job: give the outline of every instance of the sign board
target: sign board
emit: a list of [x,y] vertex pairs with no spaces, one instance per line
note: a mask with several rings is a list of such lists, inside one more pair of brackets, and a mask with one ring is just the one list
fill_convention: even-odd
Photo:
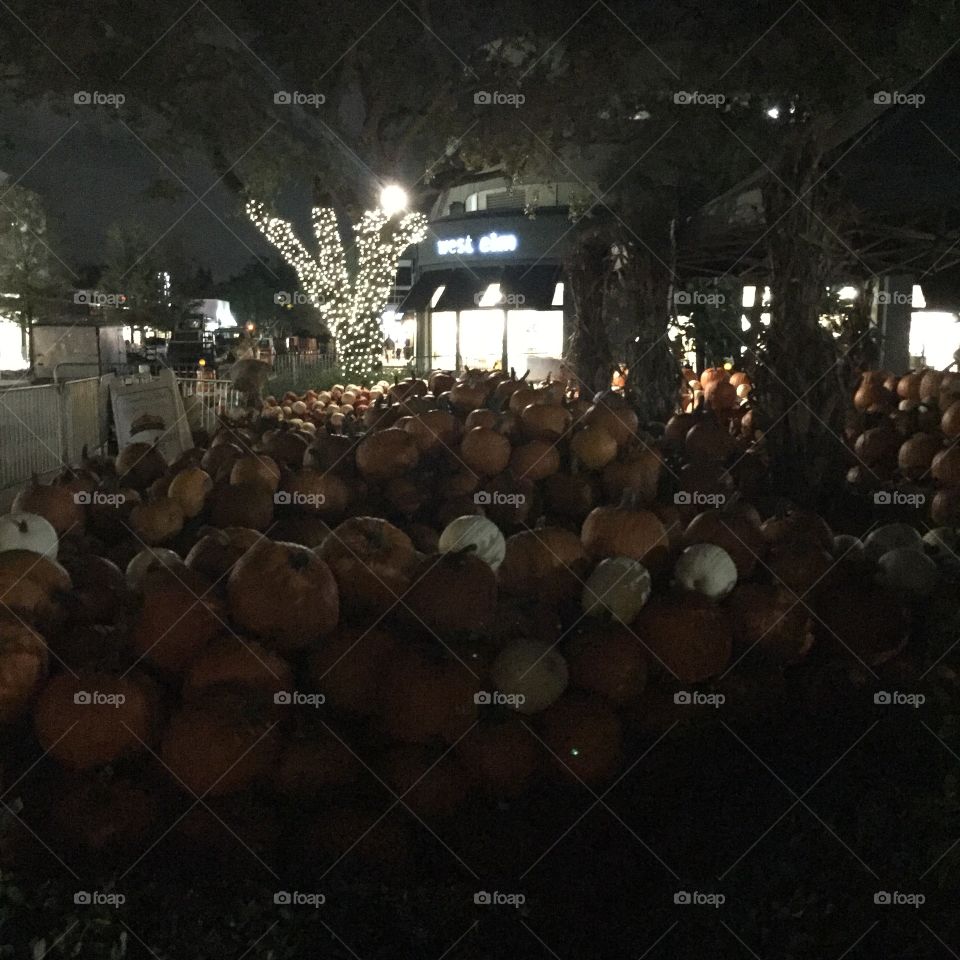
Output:
[[130,442],[155,442],[167,462],[171,463],[192,446],[192,436],[182,400],[172,370],[163,370],[157,379],[140,382],[127,382],[115,377],[110,384],[110,394],[118,444],[121,449]]
[[437,254],[441,256],[453,254],[460,256],[469,255],[478,252],[483,254],[516,252],[518,245],[517,235],[512,233],[499,234],[495,231],[480,236],[475,244],[472,235],[443,239],[436,241]]

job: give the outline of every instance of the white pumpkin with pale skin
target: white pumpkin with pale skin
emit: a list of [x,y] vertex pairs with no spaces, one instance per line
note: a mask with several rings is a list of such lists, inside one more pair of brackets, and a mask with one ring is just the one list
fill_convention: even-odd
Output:
[[40,515],[26,512],[16,512],[0,517],[0,551],[13,550],[26,550],[46,556],[52,560],[56,560],[58,552],[58,536],[52,524]]
[[557,700],[566,689],[569,679],[568,667],[565,659],[551,644],[533,640],[519,640],[511,643],[502,650],[492,665],[491,676],[497,693],[517,698],[509,704],[519,712],[528,715],[541,712]]
[[504,559],[506,550],[505,538],[495,523],[485,517],[472,515],[457,518],[450,522],[440,535],[438,547],[440,553],[455,552],[472,548],[474,555],[488,564],[492,569],[497,570]]
[[877,581],[883,586],[897,593],[913,597],[925,597],[933,593],[937,586],[939,578],[939,573],[935,562],[920,550],[908,547],[888,551],[878,561]]
[[637,615],[649,598],[651,591],[651,577],[646,567],[637,560],[626,557],[611,557],[601,561],[592,572],[584,586],[581,598],[582,608],[586,614],[593,616],[609,616],[622,623],[629,624]]
[[868,555],[874,559],[878,559],[889,551],[901,548],[912,548],[920,551],[922,541],[919,532],[913,527],[904,523],[892,523],[878,527],[869,534],[864,542],[864,547]]
[[674,571],[674,578],[680,588],[689,592],[696,592],[712,600],[718,600],[728,595],[736,586],[737,578],[737,568],[729,553],[721,547],[706,543],[692,545],[685,549],[678,559]]

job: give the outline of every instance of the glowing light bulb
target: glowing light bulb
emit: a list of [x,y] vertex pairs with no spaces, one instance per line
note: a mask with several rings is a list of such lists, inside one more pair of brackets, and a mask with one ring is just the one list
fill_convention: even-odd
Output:
[[380,206],[384,213],[389,217],[405,209],[408,204],[408,197],[406,191],[401,187],[395,184],[391,184],[384,187],[380,195]]

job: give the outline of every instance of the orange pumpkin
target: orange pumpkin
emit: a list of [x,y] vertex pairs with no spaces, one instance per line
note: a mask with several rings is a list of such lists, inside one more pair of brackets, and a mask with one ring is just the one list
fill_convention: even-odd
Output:
[[510,462],[511,446],[508,438],[490,427],[478,426],[467,431],[461,442],[460,451],[460,458],[466,466],[481,476],[494,476],[504,471]]
[[929,473],[932,461],[942,448],[942,443],[938,436],[928,433],[919,432],[912,436],[901,445],[898,454],[898,466],[906,478],[916,480],[921,478]]
[[400,476],[416,467],[419,459],[419,450],[417,442],[411,433],[396,427],[391,427],[367,435],[357,448],[356,457],[357,466],[363,476],[371,480],[384,480]]
[[617,716],[608,704],[601,700],[578,694],[568,694],[544,711],[539,718],[543,739],[553,762],[553,766],[561,779],[591,783],[610,777],[618,767],[622,754],[622,730]]
[[637,698],[643,692],[647,678],[647,656],[637,635],[624,625],[603,623],[588,626],[586,630],[568,643],[565,650],[572,685],[605,698],[614,704],[621,705]]
[[0,723],[9,724],[16,720],[27,708],[46,677],[49,657],[46,644],[41,636],[15,617],[4,612],[0,620]]
[[498,571],[501,588],[507,593],[517,596],[536,597],[553,601],[578,590],[581,579],[585,573],[586,560],[582,543],[575,533],[559,527],[542,527],[537,529],[519,532],[507,538],[505,556]]
[[667,533],[660,519],[652,512],[623,506],[598,506],[586,517],[581,532],[581,538],[585,552],[592,559],[599,560],[606,557],[623,556],[638,560],[653,569],[666,559],[669,543]]
[[558,471],[560,467],[560,457],[555,443],[545,440],[532,440],[513,449],[510,459],[510,472],[520,480],[540,481]]
[[380,689],[385,666],[393,656],[397,641],[390,633],[380,627],[366,628],[352,628],[340,626],[310,657],[307,674],[312,690],[322,691],[328,704],[335,709],[362,716],[374,715],[379,709]]
[[588,425],[574,434],[571,440],[570,447],[571,451],[578,461],[588,470],[601,470],[616,458],[618,450],[617,440],[603,427],[592,427]]

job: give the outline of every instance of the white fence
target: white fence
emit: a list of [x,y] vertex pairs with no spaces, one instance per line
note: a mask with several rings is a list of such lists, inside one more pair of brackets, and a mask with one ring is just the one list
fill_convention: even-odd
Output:
[[105,389],[98,377],[61,383],[0,389],[0,489],[23,483],[35,474],[42,475],[79,461],[84,445],[92,453],[97,451],[106,443],[108,430]]
[[229,409],[243,407],[243,395],[233,387],[232,382],[228,380],[185,378],[178,378],[177,382],[183,399],[188,423],[192,429],[203,429],[210,433],[216,428],[219,416]]
[[[324,373],[335,368],[337,364],[336,357],[332,354],[326,354],[317,352],[282,353],[274,356],[271,371],[267,382],[279,379],[283,381],[301,381],[311,377],[319,377]],[[309,386],[319,386],[312,382]]]

